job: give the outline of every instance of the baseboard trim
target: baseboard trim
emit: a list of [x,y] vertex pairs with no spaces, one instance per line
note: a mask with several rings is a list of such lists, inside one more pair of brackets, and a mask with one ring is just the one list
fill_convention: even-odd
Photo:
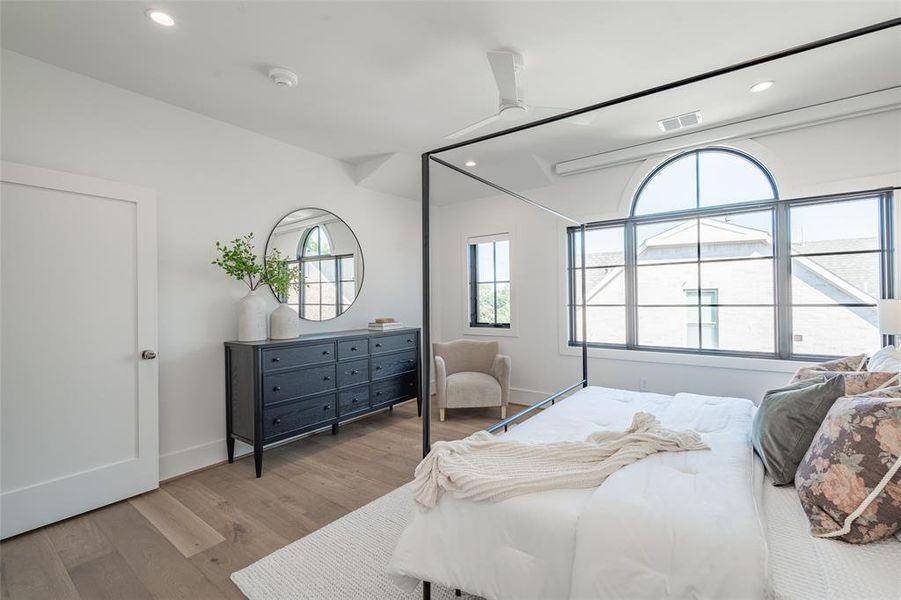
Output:
[[510,403],[525,406],[530,406],[551,396],[554,392],[547,392],[520,388],[510,387]]

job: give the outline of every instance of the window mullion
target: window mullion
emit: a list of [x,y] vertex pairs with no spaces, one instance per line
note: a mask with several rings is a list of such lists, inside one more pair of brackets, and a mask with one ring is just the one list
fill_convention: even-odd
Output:
[[792,354],[793,333],[792,320],[791,261],[791,230],[789,205],[785,203],[777,203],[774,208],[774,242],[776,313],[776,351],[779,358],[788,360]]
[[627,221],[624,226],[625,291],[626,317],[626,348],[635,349],[638,341],[637,276],[637,253],[635,224]]

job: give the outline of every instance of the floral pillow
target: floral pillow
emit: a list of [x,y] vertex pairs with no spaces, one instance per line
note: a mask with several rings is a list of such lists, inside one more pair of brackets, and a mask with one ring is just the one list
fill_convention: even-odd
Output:
[[796,473],[795,482],[802,506],[810,520],[812,534],[817,537],[836,538],[853,543],[866,543],[889,537],[901,529],[901,396],[901,386],[880,390],[891,397],[862,396],[841,398],[835,402],[823,422]]
[[887,387],[901,384],[901,374],[894,372],[842,371],[820,371],[815,368],[799,368],[791,382],[792,383],[818,376],[824,376],[828,379],[835,377],[843,377],[845,384],[845,396],[855,396]]
[[818,372],[838,372],[861,371],[866,371],[868,358],[867,354],[859,354],[821,363],[816,364],[803,368]]

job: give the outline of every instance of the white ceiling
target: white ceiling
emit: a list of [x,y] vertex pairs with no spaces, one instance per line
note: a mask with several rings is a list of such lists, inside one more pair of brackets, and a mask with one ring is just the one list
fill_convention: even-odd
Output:
[[[270,2],[157,2],[3,1],[0,41],[5,48],[303,147],[359,165],[389,153],[415,154],[444,144],[443,135],[494,112],[498,95],[484,53],[499,47],[515,47],[527,56],[521,82],[527,103],[573,108],[901,15],[898,2],[833,1],[765,2]],[[780,80],[768,100],[777,105],[801,105],[824,94],[836,82],[808,79],[791,88]],[[733,119],[773,109],[743,91],[731,104],[711,104],[710,118]],[[264,76],[270,65],[294,69],[302,78],[297,89],[277,88]],[[635,136],[653,135],[656,119],[684,112],[680,103],[663,114],[644,111]],[[178,22],[171,30],[159,27],[143,16],[149,5],[169,11]],[[842,70],[847,89],[870,84],[865,72]],[[604,131],[602,122],[577,134],[583,138],[579,150],[598,151],[598,136],[585,140],[585,131]],[[695,110],[700,99],[710,105],[712,88],[684,109]],[[873,63],[877,79],[893,65]],[[547,160],[571,158],[549,147]]]

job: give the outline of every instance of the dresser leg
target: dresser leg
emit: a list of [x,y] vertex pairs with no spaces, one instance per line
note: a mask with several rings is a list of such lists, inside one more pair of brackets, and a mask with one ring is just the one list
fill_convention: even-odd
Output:
[[262,472],[262,465],[263,451],[261,446],[254,446],[254,458],[256,477],[260,479]]
[[227,439],[227,445],[228,463],[234,463],[234,457],[235,441],[233,437],[229,436]]
[[332,435],[337,435],[339,430],[339,425],[336,423],[331,425],[331,431]]

